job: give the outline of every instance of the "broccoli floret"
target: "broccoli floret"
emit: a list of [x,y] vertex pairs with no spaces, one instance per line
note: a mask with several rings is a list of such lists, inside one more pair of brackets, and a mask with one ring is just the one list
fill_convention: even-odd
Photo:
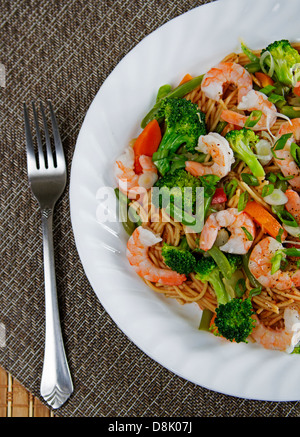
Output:
[[255,325],[255,321],[252,316],[253,316],[254,312],[250,298],[243,300],[239,298],[235,298],[224,304],[220,304],[216,309],[216,316],[214,323],[218,330],[218,334],[231,341],[247,343],[247,339],[251,333]]
[[[201,179],[195,177],[184,169],[177,169],[172,173],[168,173],[164,176],[158,179],[154,185],[154,186],[160,189],[167,189],[166,194],[171,197],[166,197],[167,200],[173,203],[175,198],[179,199],[180,197],[182,200],[182,206],[184,210],[192,212],[197,197],[197,189],[202,187]],[[162,207],[167,206],[163,204],[163,196],[159,196],[159,199],[153,198],[153,203],[157,206]],[[185,190],[187,188],[190,190]],[[164,193],[162,190],[162,194]]]
[[223,272],[222,266],[218,265],[215,259],[217,259],[215,252],[216,251],[212,252],[215,258],[211,256],[203,256],[197,261],[196,270],[197,274],[197,278],[202,282],[209,282],[213,288],[217,298],[218,305],[228,303],[232,298],[230,291],[226,289],[226,286],[223,281],[223,275],[225,272],[226,276],[231,276],[241,265],[241,259],[239,255],[231,254],[223,255],[228,262],[226,267],[224,267],[230,271]]
[[141,123],[141,127],[144,128],[153,118],[157,118],[157,115],[160,109],[162,103],[165,98],[182,98],[192,91],[201,84],[204,74],[196,77],[188,81],[178,85],[176,88],[172,89],[172,85],[162,85],[159,89],[157,95],[156,102],[149,112],[146,115],[143,119]]
[[[215,256],[204,256],[197,261],[196,268],[197,278],[203,282],[209,282],[213,288],[216,295],[217,300],[216,317],[212,325],[209,329],[216,335],[220,335],[232,341],[234,339],[236,342],[243,341],[248,337],[250,328],[250,318],[248,314],[248,304],[242,305],[242,310],[238,312],[239,304],[236,300],[243,301],[232,295],[232,289],[223,276],[227,273],[227,278],[231,275],[236,274],[242,265],[242,259],[240,255],[232,254],[228,254],[224,255],[218,248],[215,248],[211,253]],[[226,257],[226,262],[222,259],[221,255]],[[224,268],[227,268],[228,272],[224,272]]]
[[290,87],[295,86],[296,82],[300,79],[300,56],[297,50],[292,47],[289,41],[284,39],[282,40],[276,41],[270,44],[261,52],[261,56],[267,52],[272,56],[266,56],[263,62],[270,69],[273,62],[274,68],[274,72],[277,80],[281,83]]
[[238,158],[245,162],[252,172],[254,176],[258,177],[264,177],[265,173],[263,168],[258,159],[252,150],[252,147],[259,141],[259,137],[251,129],[243,128],[239,130],[233,130],[228,132],[225,137],[228,141],[236,156]]
[[162,256],[165,264],[173,270],[181,274],[189,275],[191,272],[195,271],[196,262],[196,258],[189,249],[188,245],[185,237],[181,242],[179,246],[172,246],[165,243],[162,248]]
[[199,136],[206,134],[205,119],[204,115],[195,104],[190,101],[183,98],[164,98],[162,102],[159,110],[156,116],[157,119],[164,122],[164,131],[162,140],[158,149],[153,155],[153,161],[160,173],[164,175],[170,170],[170,157],[176,152],[180,146],[185,145],[186,150],[192,153],[197,145]]
[[159,178],[152,189],[152,204],[157,208],[163,208],[171,217],[187,226],[192,227],[196,233],[202,230],[203,221],[206,216],[219,179],[216,175],[208,175],[201,177],[195,177],[185,170],[181,168],[168,173],[166,175]]
[[209,282],[213,288],[216,295],[218,304],[224,304],[230,301],[230,297],[226,291],[224,284],[222,280],[221,273],[218,267],[213,258],[209,256],[204,258],[204,256],[197,262],[196,269],[197,274],[196,277],[202,282]]
[[227,259],[228,259],[231,266],[232,273],[234,273],[238,268],[242,267],[242,258],[240,255],[231,253],[228,253],[227,255]]

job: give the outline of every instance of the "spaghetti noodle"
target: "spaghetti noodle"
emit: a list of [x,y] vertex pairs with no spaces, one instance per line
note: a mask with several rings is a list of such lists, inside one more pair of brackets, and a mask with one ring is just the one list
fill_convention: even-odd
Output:
[[[162,256],[162,248],[164,243],[177,247],[184,235],[191,251],[199,248],[200,233],[187,232],[187,227],[166,214],[164,210],[154,207],[151,201],[151,189],[146,196],[142,196],[137,200],[131,201],[131,206],[138,214],[144,228],[152,230],[155,234],[161,238],[161,242],[149,247],[148,255],[152,263],[156,266],[164,269],[168,268]],[[275,288],[262,287],[259,294],[252,293],[254,288],[246,274],[243,270],[246,288],[243,298],[250,298],[257,317],[265,327],[284,329],[284,310],[288,307],[298,308],[300,313],[300,289],[293,287],[288,290],[279,290]],[[145,283],[155,292],[165,295],[167,298],[176,299],[180,304],[197,303],[202,310],[207,309],[215,313],[218,303],[214,290],[208,282],[202,283],[195,273],[191,273],[181,285],[168,285],[160,284],[144,279]],[[217,130],[222,122],[221,114],[225,110],[237,111],[238,101],[237,87],[228,83],[224,88],[222,97],[218,102],[207,97],[200,85],[183,97],[197,105],[200,110],[205,114],[205,120],[208,132],[213,132]],[[243,160],[238,160],[232,167],[228,175],[221,180],[219,185],[223,187],[233,179],[237,181],[237,186],[234,195],[219,207],[222,208],[237,208],[242,193],[248,193],[249,198],[260,204],[273,215],[272,206],[266,201],[263,195],[264,189],[270,184],[266,178],[258,178],[258,184],[254,186],[250,185],[242,179],[241,173],[252,174],[249,168]],[[221,62],[239,63],[243,67],[249,63],[249,57],[243,53],[230,53]],[[281,174],[280,167],[273,160],[263,167],[266,174],[271,173],[276,175]],[[277,137],[279,127],[287,120],[279,117],[266,135]],[[257,225],[257,232],[253,243],[253,247],[266,236],[266,229]],[[235,127],[227,122],[220,132],[223,137]],[[250,73],[254,84],[261,89],[263,85],[255,74]],[[289,241],[296,244],[300,242],[299,238],[289,235]],[[300,43],[291,45],[300,53]],[[259,58],[261,51],[253,51],[254,55]]]

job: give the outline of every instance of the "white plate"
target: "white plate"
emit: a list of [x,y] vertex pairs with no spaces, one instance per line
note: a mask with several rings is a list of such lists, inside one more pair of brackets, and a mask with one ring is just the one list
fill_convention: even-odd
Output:
[[261,48],[277,39],[285,38],[295,41],[300,41],[299,17],[300,7],[299,0],[221,0],[192,10],[172,20],[152,33],[141,42],[120,62],[101,87],[87,113],[78,138],[72,164],[70,194],[71,216],[77,249],[87,276],[96,294],[106,310],[124,333],[144,352],[172,372],[198,385],[226,394],[250,399],[278,401],[292,401],[300,399],[300,356],[265,350],[256,345],[234,344],[225,343],[212,335],[198,330],[200,315],[197,307],[192,305],[181,306],[171,299],[166,299],[149,289],[131,269],[125,255],[127,237],[120,223],[107,223],[100,225],[96,220],[97,199],[96,194],[99,187],[114,186],[112,167],[115,158],[133,137],[140,133],[140,122],[153,103],[159,86],[166,83],[177,84],[186,72],[195,75],[201,74],[221,60],[226,54],[239,49],[240,37],[253,49]]

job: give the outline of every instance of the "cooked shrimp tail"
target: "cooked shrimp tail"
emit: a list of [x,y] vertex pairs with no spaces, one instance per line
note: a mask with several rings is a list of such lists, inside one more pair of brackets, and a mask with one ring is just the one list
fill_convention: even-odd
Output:
[[154,184],[158,177],[156,168],[152,161],[151,157],[142,154],[138,159],[142,169],[142,174],[137,174],[134,169],[135,157],[132,147],[127,147],[121,155],[116,160],[114,168],[114,173],[119,185],[120,190],[124,192],[129,198],[134,198],[139,193],[151,188]]
[[163,240],[156,236],[152,231],[139,226],[135,230],[128,240],[126,254],[130,264],[132,265],[136,273],[144,279],[155,283],[167,285],[181,285],[186,280],[186,276],[184,274],[180,274],[169,269],[159,268],[149,259],[148,248],[158,243]]
[[294,350],[294,348],[300,340],[300,316],[298,310],[293,308],[286,308],[284,312],[284,319],[285,327],[282,329],[273,329],[269,327],[264,326],[257,316],[254,316],[256,320],[256,325],[252,332],[251,336],[254,340],[265,348],[268,349],[283,351],[290,353]]
[[238,90],[238,101],[241,101],[243,96],[247,95],[247,94],[253,87],[251,75],[249,73],[245,68],[238,64],[233,62],[221,62],[215,67],[209,70],[205,75],[201,84],[201,88],[207,97],[218,102],[223,94],[224,89],[224,85],[231,83],[237,86]]
[[249,258],[249,269],[252,274],[261,285],[265,287],[274,288],[281,290],[285,290],[300,286],[300,270],[283,271],[279,268],[276,272],[272,273],[272,260],[276,253],[276,252],[284,250],[282,244],[272,237],[266,237],[256,244]]
[[286,210],[294,217],[298,224],[299,226],[300,224],[300,197],[299,193],[291,189],[286,189],[285,194],[288,199],[287,203],[285,205]]
[[[252,129],[257,131],[266,130],[270,131],[270,129],[276,121],[278,115],[277,110],[275,105],[269,101],[267,96],[259,91],[251,90],[248,94],[244,96],[239,104],[238,103],[237,109],[243,111],[260,111],[261,115],[257,122],[252,128]],[[223,110],[221,116],[221,118],[225,121],[240,127],[244,127],[247,120],[248,116],[232,110]]]
[[210,214],[203,227],[200,237],[200,249],[206,251],[212,248],[217,238],[219,232],[222,228],[226,228],[231,234],[227,241],[219,247],[221,251],[237,254],[246,254],[249,250],[255,237],[256,229],[253,221],[248,214],[239,211],[235,208],[230,208],[225,210]]
[[212,157],[213,163],[212,165],[204,165],[201,163],[193,161],[188,161],[185,163],[187,172],[188,171],[194,176],[201,176],[211,174],[218,176],[221,178],[226,176],[230,171],[231,167],[235,160],[232,149],[231,149],[227,140],[219,134],[211,132],[208,135],[200,136],[196,150],[197,150],[203,153],[208,154]]

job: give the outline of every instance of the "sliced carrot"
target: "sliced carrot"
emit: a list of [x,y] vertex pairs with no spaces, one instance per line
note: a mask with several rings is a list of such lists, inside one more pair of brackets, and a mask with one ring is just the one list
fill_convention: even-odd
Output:
[[286,236],[286,231],[284,231],[282,227],[278,221],[260,204],[254,201],[247,202],[244,212],[248,213],[258,225],[262,227],[269,235],[275,238],[282,232],[282,240],[284,240]]
[[296,84],[296,85],[293,89],[294,94],[298,96],[300,96],[300,82],[299,80]]
[[162,136],[160,127],[158,122],[155,118],[154,120],[150,121],[143,130],[137,138],[135,142],[133,147],[135,155],[135,170],[138,174],[142,173],[142,169],[139,160],[140,156],[144,155],[148,156],[152,156],[154,152],[156,152],[160,143]]
[[258,72],[254,73],[256,77],[260,82],[263,88],[269,85],[273,85],[274,83],[273,79],[269,76],[266,74],[262,72]]
[[192,77],[189,73],[184,76],[179,84],[180,85],[181,85],[191,80],[192,78],[193,80],[193,75]]

